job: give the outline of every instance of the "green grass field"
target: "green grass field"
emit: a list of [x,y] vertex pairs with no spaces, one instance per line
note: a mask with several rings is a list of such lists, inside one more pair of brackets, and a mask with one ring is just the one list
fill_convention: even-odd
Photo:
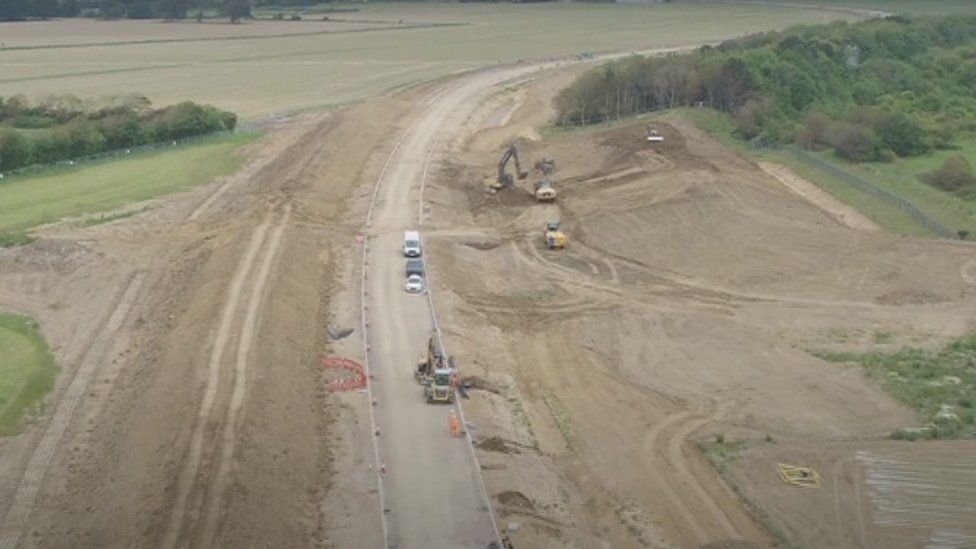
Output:
[[17,433],[23,425],[24,419],[37,409],[40,401],[52,388],[57,371],[55,362],[44,339],[33,322],[24,317],[7,314],[0,314],[0,394],[0,435],[6,436]]
[[[976,235],[976,199],[963,199],[925,184],[917,179],[917,174],[937,168],[948,155],[959,154],[972,158],[976,150],[976,139],[961,142],[959,151],[939,151],[917,158],[899,160],[893,163],[874,163],[854,164],[838,158],[830,152],[821,152],[816,155],[907,200],[924,212],[952,230],[967,230]],[[899,234],[922,236],[933,236],[931,232],[902,210],[859,190],[829,174],[799,160],[789,152],[764,149],[754,149],[733,136],[734,127],[729,118],[711,109],[679,109],[663,116],[677,116],[689,121],[747,157],[775,162],[785,165],[801,176],[814,183],[841,201],[857,209],[887,231]]]
[[258,134],[239,134],[230,137],[164,151],[142,154],[135,157],[31,177],[16,178],[0,184],[0,233],[14,234],[37,225],[76,215],[109,210],[128,203],[140,201],[207,182],[220,175],[231,173],[243,165],[246,159],[239,152],[242,146],[255,140]]
[[252,21],[241,24],[74,20],[3,24],[3,70],[0,76],[0,97],[20,93],[33,98],[66,91],[84,98],[141,92],[159,105],[190,99],[233,111],[249,119],[277,112],[338,105],[376,95],[403,85],[477,67],[522,59],[564,56],[589,51],[636,50],[720,40],[799,23],[818,23],[855,17],[849,14],[788,7],[722,3],[678,3],[631,5],[558,3],[548,4],[508,4],[365,3],[350,5],[359,11],[330,14],[335,21]]

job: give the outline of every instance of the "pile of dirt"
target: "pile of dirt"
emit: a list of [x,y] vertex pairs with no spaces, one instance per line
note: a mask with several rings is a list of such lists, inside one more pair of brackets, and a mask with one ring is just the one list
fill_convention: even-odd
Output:
[[509,441],[497,436],[493,436],[477,442],[476,441],[475,446],[482,450],[502,453],[505,454],[520,454],[521,452],[517,445]]
[[504,505],[523,510],[534,510],[535,506],[530,499],[520,492],[513,490],[506,490],[496,495],[497,500]]

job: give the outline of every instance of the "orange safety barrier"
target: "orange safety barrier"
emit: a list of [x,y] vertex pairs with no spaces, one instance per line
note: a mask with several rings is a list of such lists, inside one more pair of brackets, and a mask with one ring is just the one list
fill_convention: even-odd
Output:
[[352,374],[351,377],[345,377],[329,381],[328,386],[329,390],[337,392],[355,390],[365,388],[367,384],[367,380],[364,367],[357,362],[348,359],[336,357],[330,357],[322,360],[321,365],[325,368],[332,368],[344,370]]

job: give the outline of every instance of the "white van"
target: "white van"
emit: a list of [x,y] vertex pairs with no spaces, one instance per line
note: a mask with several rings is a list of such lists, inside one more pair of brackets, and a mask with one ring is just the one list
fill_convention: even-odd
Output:
[[407,257],[420,257],[422,254],[420,238],[419,232],[415,231],[405,231],[404,235],[403,254]]

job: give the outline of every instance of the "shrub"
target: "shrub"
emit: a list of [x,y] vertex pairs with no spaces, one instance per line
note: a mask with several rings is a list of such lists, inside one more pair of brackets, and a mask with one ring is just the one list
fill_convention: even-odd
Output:
[[21,167],[30,164],[32,161],[34,148],[32,143],[21,133],[11,129],[0,130],[0,171],[5,171]]
[[845,122],[837,122],[831,125],[827,133],[827,139],[830,145],[834,148],[837,155],[856,162],[881,160],[885,158],[880,142],[872,130],[862,125],[856,125]]
[[944,190],[961,194],[971,194],[976,192],[976,177],[970,164],[962,155],[955,155],[948,158],[939,169],[919,175],[919,179],[928,184]]
[[877,118],[874,128],[882,143],[900,157],[916,156],[928,152],[930,148],[925,139],[925,133],[921,125],[911,117],[902,113],[885,113]]

